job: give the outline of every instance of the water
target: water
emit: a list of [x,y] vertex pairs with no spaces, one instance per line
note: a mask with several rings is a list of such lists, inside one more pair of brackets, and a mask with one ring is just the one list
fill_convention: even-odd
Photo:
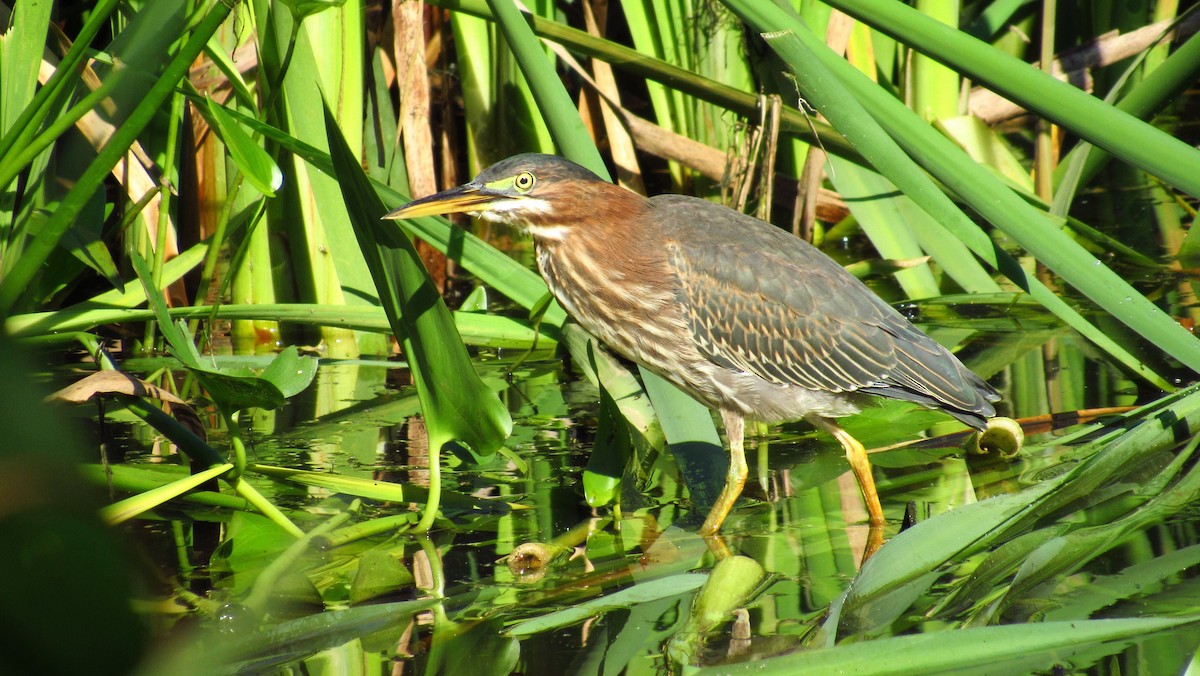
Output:
[[[836,443],[801,424],[786,425],[746,443],[752,476],[718,543],[698,539],[687,491],[671,453],[637,448],[638,471],[622,479],[623,511],[584,505],[581,477],[597,439],[598,392],[549,354],[536,355],[508,374],[515,358],[484,354],[480,365],[512,412],[516,428],[503,453],[477,466],[449,453],[443,473],[445,519],[425,541],[411,531],[420,503],[362,499],[326,487],[253,480],[306,531],[343,512],[351,525],[412,514],[400,527],[304,552],[254,600],[264,574],[294,540],[260,516],[220,509],[159,510],[161,520],[129,526],[163,573],[184,582],[170,597],[188,596],[198,627],[180,628],[160,617],[158,632],[185,637],[328,618],[318,634],[342,642],[324,651],[291,653],[261,636],[252,653],[318,672],[345,658],[364,663],[368,673],[385,673],[397,665],[427,671],[450,668],[456,640],[478,647],[471,665],[480,673],[590,671],[594,663],[618,661],[630,673],[659,672],[673,660],[715,665],[812,649],[838,628],[826,616],[859,573],[869,536],[861,499]],[[401,368],[369,363],[323,364],[313,386],[278,411],[254,416],[250,462],[405,486],[428,486],[428,461],[417,399]],[[921,522],[994,496],[1010,495],[1051,482],[1092,457],[1077,443],[1057,445],[1061,429],[1032,435],[1025,453],[1013,460],[969,456],[960,449],[959,425],[938,414],[887,401],[845,423],[871,449],[933,436],[917,446],[873,453],[872,460],[893,540],[905,520]],[[1165,524],[1131,528],[1120,545],[1013,601],[994,621],[1080,619],[1079,608],[1104,616],[1088,585],[1116,583],[1131,570],[1165,564],[1176,579],[1162,589],[1193,585],[1184,563],[1198,547],[1195,514],[1182,509]],[[965,549],[939,566],[931,565],[919,607],[928,617],[903,612],[869,631],[843,621],[842,631],[905,636],[976,621],[1013,578],[995,579],[996,591],[941,608],[984,564],[987,549]],[[628,600],[580,619],[555,615],[587,601],[661,581],[686,581],[730,556],[762,567],[738,579],[753,590],[729,601],[711,626],[696,630],[695,587]],[[1148,454],[1080,509],[1047,515],[1038,534],[1109,522],[1140,507],[1135,487],[1152,485],[1176,455],[1164,450]],[[923,307],[914,315],[939,336],[971,334],[965,358],[986,365],[998,350],[1011,355],[1012,341],[966,329],[971,322],[1013,322],[1011,315],[942,304]],[[439,591],[443,603],[376,635],[356,634],[355,614],[375,604],[408,603]],[[511,570],[503,559],[528,542],[549,545],[549,566]],[[187,547],[189,528],[215,521],[221,548]],[[126,461],[159,466],[168,461],[133,436]],[[1164,602],[1166,593],[1114,593],[1114,603]],[[1096,362],[1085,362],[1084,382],[1125,382],[1118,372],[1104,376]],[[1006,412],[1035,407],[1010,383]],[[1145,641],[1099,653],[1137,660]],[[1038,357],[1041,335],[1059,335],[1050,328],[1018,348]],[[1160,640],[1186,644],[1193,634],[1179,629]],[[522,633],[531,619],[548,622],[546,629]],[[1133,402],[1136,395],[1127,390],[1107,403]],[[1059,355],[1078,347],[1067,337],[1059,342]],[[228,661],[245,664],[246,654],[235,652]],[[1020,320],[1034,328],[1036,315]]]

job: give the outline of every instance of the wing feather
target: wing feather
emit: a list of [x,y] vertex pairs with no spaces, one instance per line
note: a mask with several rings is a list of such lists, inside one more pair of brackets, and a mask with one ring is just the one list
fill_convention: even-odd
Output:
[[772,383],[832,392],[861,391],[938,407],[975,426],[995,412],[989,402],[998,399],[993,389],[968,370],[947,350],[922,333],[842,267],[809,244],[763,222],[706,201],[680,196],[662,196],[651,199],[651,206],[665,230],[668,263],[677,278],[677,297],[689,322],[696,347],[715,364],[753,374]]

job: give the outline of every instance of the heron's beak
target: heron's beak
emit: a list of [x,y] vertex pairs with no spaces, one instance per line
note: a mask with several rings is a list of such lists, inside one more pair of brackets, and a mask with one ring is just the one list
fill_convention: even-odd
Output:
[[415,200],[385,215],[383,219],[396,220],[409,219],[427,216],[457,213],[488,211],[488,204],[505,199],[505,195],[471,184],[465,184],[439,193]]

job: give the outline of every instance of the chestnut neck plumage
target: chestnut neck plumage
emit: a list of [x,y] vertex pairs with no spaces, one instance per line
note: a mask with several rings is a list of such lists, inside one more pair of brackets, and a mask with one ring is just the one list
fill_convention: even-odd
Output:
[[532,235],[538,247],[550,256],[565,255],[575,258],[592,253],[596,259],[618,269],[630,264],[635,264],[648,253],[646,240],[653,239],[653,233],[647,231],[649,202],[645,197],[610,183],[597,181],[573,185],[570,197],[556,196],[551,200],[555,207],[544,213],[526,214],[521,226]]
[[629,359],[666,370],[669,355],[656,344],[648,346],[637,336],[667,333],[678,328],[683,320],[678,309],[671,273],[667,265],[665,242],[654,228],[648,199],[614,185],[596,182],[577,192],[567,206],[560,205],[550,214],[523,225],[535,237],[539,270],[560,304],[581,325],[602,342]]

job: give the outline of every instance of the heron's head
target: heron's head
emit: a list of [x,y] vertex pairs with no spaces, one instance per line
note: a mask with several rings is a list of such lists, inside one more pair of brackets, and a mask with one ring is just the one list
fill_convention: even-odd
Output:
[[383,217],[395,220],[456,213],[465,213],[487,220],[511,225],[530,232],[535,238],[561,240],[575,224],[593,221],[597,211],[597,201],[615,187],[588,170],[559,156],[530,153],[513,156],[492,165],[468,183],[409,203]]

